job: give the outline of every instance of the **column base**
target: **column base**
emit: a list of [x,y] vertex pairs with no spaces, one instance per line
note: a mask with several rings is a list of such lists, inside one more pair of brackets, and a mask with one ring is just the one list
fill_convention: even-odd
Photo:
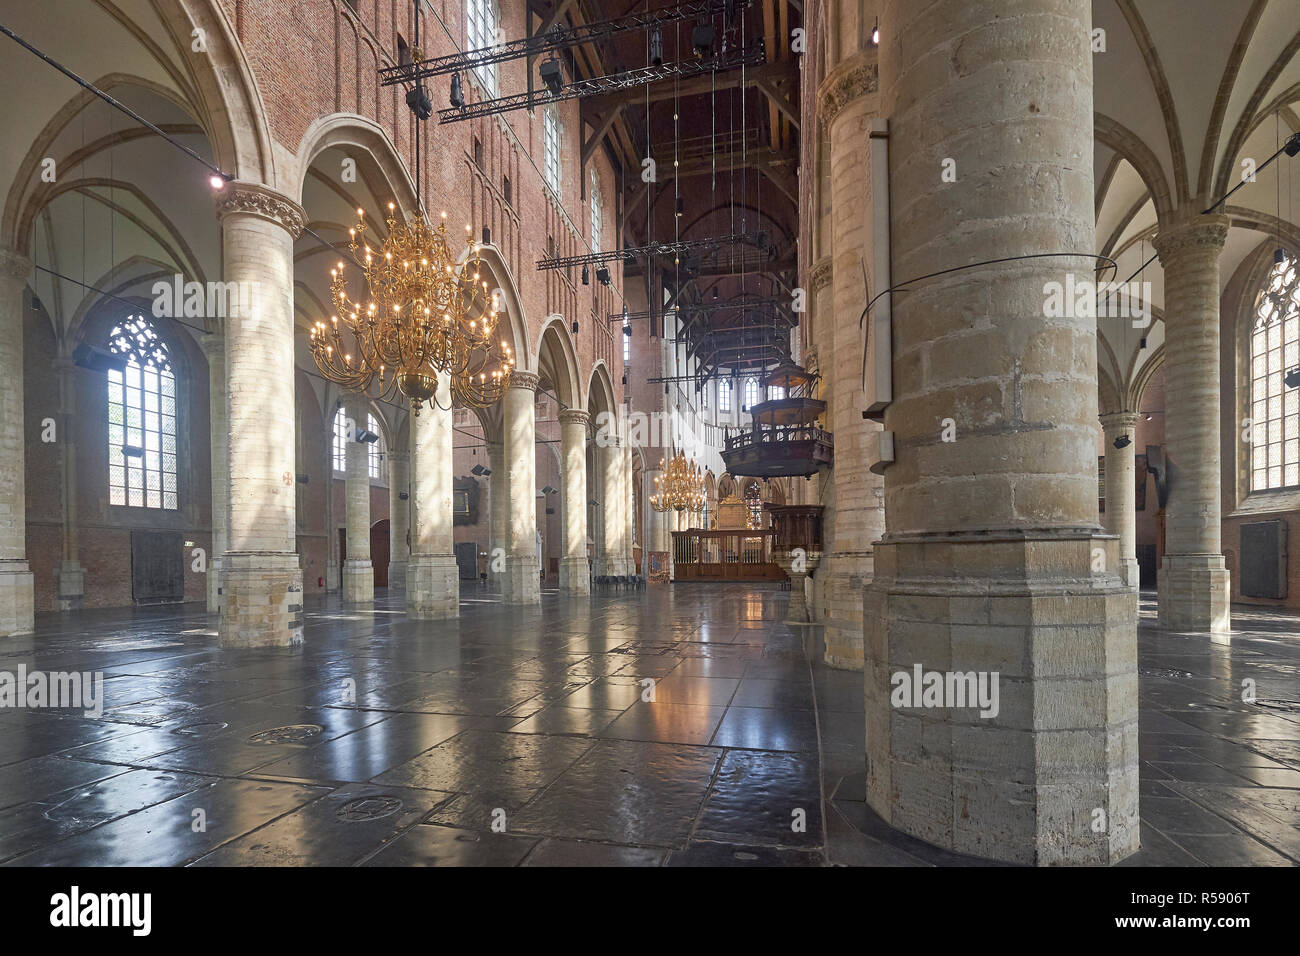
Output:
[[342,598],[345,603],[374,603],[374,570],[370,560],[349,560],[344,561]]
[[434,554],[430,555],[412,555],[407,565],[405,589],[407,617],[413,619],[442,619],[459,617],[459,568],[454,554]]
[[578,557],[565,557],[560,559],[559,568],[559,587],[561,591],[574,595],[586,595],[590,593],[591,588],[589,564],[585,556]]
[[327,565],[325,584],[326,593],[335,593],[339,591],[340,568],[338,563],[334,561],[330,561]]
[[34,628],[34,576],[25,560],[0,560],[0,637],[4,637],[31,633]]
[[1221,635],[1230,634],[1230,572],[1226,569],[1223,555],[1165,555],[1157,579],[1159,628],[1168,630],[1206,632]]
[[[1139,847],[1136,616],[1132,593],[1116,572],[1091,569],[1118,567],[1118,539],[1081,532],[918,537],[876,544],[874,579],[865,591],[867,803],[892,826],[935,845],[982,857],[1024,864],[1110,865]],[[969,689],[978,700],[974,705],[957,692]],[[1099,548],[1107,560],[1093,562]]]
[[390,592],[403,592],[407,589],[408,561],[390,561],[388,572],[388,588]]
[[206,609],[208,614],[216,614],[220,613],[222,588],[221,584],[221,572],[222,564],[220,556],[213,556],[208,565],[206,583]]
[[520,555],[507,555],[505,571],[502,576],[502,592],[505,603],[523,605],[540,604],[540,578],[536,555],[532,553]]
[[303,599],[302,572],[298,564],[298,554],[291,552],[226,552],[223,556],[221,575],[222,602],[219,635],[219,646],[233,648],[294,645],[302,643],[302,617]]
[[820,622],[824,625],[825,663],[832,668],[859,671],[863,669],[863,629],[862,604],[863,588],[872,581],[874,572],[874,556],[872,551],[857,552],[835,552],[825,558],[817,575],[821,582],[822,618]]
[[626,576],[631,573],[628,569],[626,559],[621,556],[606,555],[596,557],[594,564],[594,575],[599,576]]
[[86,571],[77,562],[64,562],[55,570],[57,609],[62,612],[78,610],[82,605]]

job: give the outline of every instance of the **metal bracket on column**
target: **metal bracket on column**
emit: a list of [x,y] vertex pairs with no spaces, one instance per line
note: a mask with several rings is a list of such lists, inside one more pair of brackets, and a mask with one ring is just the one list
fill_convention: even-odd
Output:
[[[867,214],[872,236],[868,286],[863,304],[870,302],[876,290],[891,289],[890,246],[888,135],[888,121],[875,117],[871,122],[870,143],[870,169],[871,187],[867,197],[868,209]],[[892,295],[884,295],[873,307],[869,316],[864,313],[866,322],[863,363],[863,383],[867,404],[862,417],[882,422],[885,408],[892,402]]]

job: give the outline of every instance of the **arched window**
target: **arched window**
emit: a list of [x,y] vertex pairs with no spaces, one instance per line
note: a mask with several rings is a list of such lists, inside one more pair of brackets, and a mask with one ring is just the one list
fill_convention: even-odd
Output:
[[558,196],[561,182],[560,151],[560,125],[557,111],[553,105],[545,108],[543,114],[544,175],[547,183]]
[[749,412],[758,401],[759,389],[757,379],[753,378],[749,378],[744,382],[743,399],[743,411]]
[[109,499],[111,505],[177,510],[177,470],[176,383],[166,344],[161,340],[151,322],[143,315],[132,315],[114,326],[109,337],[110,352],[127,357],[124,370],[111,369],[107,372],[109,464]]
[[341,406],[337,409],[333,422],[332,459],[334,472],[346,472],[346,443],[351,438],[347,424],[347,420],[344,410]]
[[590,170],[590,204],[591,226],[591,252],[596,253],[601,252],[602,230],[602,201],[597,173],[594,167]]
[[[371,479],[379,479],[381,475],[381,465],[383,457],[381,445],[383,438],[378,438],[368,445],[368,474]],[[378,424],[373,415],[369,415],[367,419],[367,430],[377,436],[381,435]]]
[[[467,44],[470,51],[478,50],[495,45],[497,41],[498,18],[494,0],[467,0],[466,8],[467,24]],[[489,99],[497,96],[497,65],[489,63],[480,63],[474,66],[474,73],[482,84]]]
[[1290,256],[1273,268],[1256,301],[1254,325],[1251,338],[1251,490],[1257,491],[1300,486],[1300,389],[1285,387],[1285,374],[1300,365],[1300,286],[1296,257]]
[[[332,455],[333,471],[346,473],[348,442],[355,440],[355,436],[350,433],[344,407],[340,406],[336,412],[333,423]],[[382,478],[382,466],[383,456],[382,437],[367,445],[367,466],[368,476],[373,479]],[[378,423],[373,415],[367,415],[367,419],[365,429],[374,435],[381,436]]]
[[725,378],[718,381],[718,407],[720,412],[730,413],[731,409],[731,381]]

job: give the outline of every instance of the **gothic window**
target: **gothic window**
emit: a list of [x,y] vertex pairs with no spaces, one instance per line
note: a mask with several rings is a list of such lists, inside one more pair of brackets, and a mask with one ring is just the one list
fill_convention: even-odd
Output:
[[561,181],[560,154],[560,126],[558,113],[554,106],[548,106],[543,113],[544,176],[553,193],[559,194]]
[[1258,491],[1300,486],[1300,389],[1286,387],[1284,380],[1286,373],[1300,366],[1300,290],[1296,258],[1292,256],[1273,268],[1256,301],[1254,326],[1251,337],[1251,490]]
[[149,320],[142,315],[132,315],[114,326],[109,337],[110,352],[127,357],[124,370],[112,369],[107,372],[109,465],[109,499],[111,505],[177,510],[177,390],[168,349]]
[[[498,26],[498,16],[493,0],[467,0],[467,43],[469,51],[478,50],[495,45]],[[489,98],[497,96],[497,64],[480,63],[474,66],[474,73],[482,84],[485,92]]]
[[758,403],[759,386],[757,380],[753,378],[750,378],[745,381],[743,395],[744,398],[742,410],[748,412],[752,411],[753,406]]
[[590,176],[591,249],[592,253],[600,253],[602,240],[602,201],[596,169],[592,168]]
[[731,413],[731,383],[729,379],[720,379],[718,383],[718,408],[720,412],[727,413]]

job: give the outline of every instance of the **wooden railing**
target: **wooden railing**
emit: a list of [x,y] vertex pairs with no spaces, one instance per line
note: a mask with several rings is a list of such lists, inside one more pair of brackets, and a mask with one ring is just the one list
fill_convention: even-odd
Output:
[[774,532],[770,530],[705,530],[673,531],[673,581],[710,580],[717,581],[784,580],[786,575],[772,559],[772,539]]

